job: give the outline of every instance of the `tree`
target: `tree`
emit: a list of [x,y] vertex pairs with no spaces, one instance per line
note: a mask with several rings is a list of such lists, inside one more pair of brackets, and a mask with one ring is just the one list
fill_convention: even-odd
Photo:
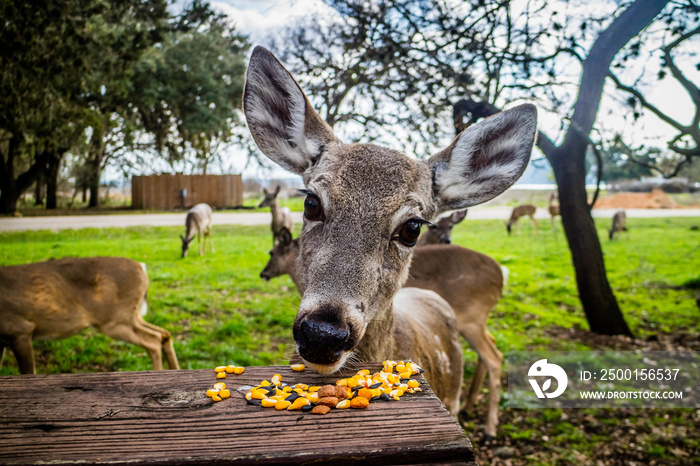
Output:
[[180,161],[191,155],[199,161],[202,172],[206,174],[210,164],[234,138],[234,127],[241,124],[240,108],[244,82],[245,64],[245,54],[249,46],[248,41],[231,26],[224,15],[215,13],[207,4],[195,2],[176,19],[172,30],[165,39],[161,47],[152,48],[137,65],[132,90],[135,113],[146,131],[153,135],[153,147],[171,162]]
[[[284,58],[296,72],[302,72],[305,85],[320,92],[323,98],[313,101],[337,122],[363,120],[357,113],[373,118],[371,105],[362,109],[363,98],[378,100],[374,105],[397,114],[390,131],[401,138],[406,131],[420,141],[413,144],[416,153],[424,156],[435,139],[452,133],[453,129],[433,122],[446,120],[447,112],[458,100],[463,106],[455,108],[454,125],[459,129],[496,112],[506,103],[522,98],[535,99],[543,110],[561,115],[560,134],[551,137],[540,131],[537,145],[551,161],[559,187],[563,221],[576,272],[579,295],[592,331],[607,334],[631,334],[606,278],[604,262],[585,191],[585,155],[592,138],[600,138],[600,130],[593,131],[606,77],[614,57],[662,11],[667,1],[637,1],[618,6],[611,2],[603,9],[567,15],[557,10],[558,6],[544,1],[527,2],[524,7],[508,2],[447,2],[442,0],[357,2],[352,0],[326,0],[342,17],[336,22],[313,20],[319,26],[296,29],[283,39],[290,50]],[[336,73],[344,62],[316,44],[329,43],[348,55],[353,72],[349,74]],[[329,112],[335,104],[340,110]]]

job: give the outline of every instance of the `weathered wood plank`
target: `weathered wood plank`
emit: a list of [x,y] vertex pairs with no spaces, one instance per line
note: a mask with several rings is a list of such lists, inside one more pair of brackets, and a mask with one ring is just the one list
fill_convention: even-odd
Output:
[[[243,397],[249,387],[279,372],[287,382],[315,385],[334,381],[353,372],[327,377],[308,371],[297,373],[285,366],[248,368],[242,376],[229,375],[224,381],[232,391],[231,398],[215,403],[204,392],[217,382],[213,370],[165,371],[13,376],[0,378],[0,464],[131,463],[142,465],[207,464],[304,464],[309,463],[366,464],[395,464],[460,462],[472,465],[474,460],[471,444],[463,431],[431,391],[424,378],[418,377],[423,392],[404,396],[400,402],[377,402],[362,410],[335,410],[324,416],[296,411],[280,411],[247,405]],[[366,365],[373,370],[379,370],[380,365]]]

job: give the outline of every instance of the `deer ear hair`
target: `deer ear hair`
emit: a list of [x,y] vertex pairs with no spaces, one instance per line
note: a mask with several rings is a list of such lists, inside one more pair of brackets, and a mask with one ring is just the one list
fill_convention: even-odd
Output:
[[259,45],[253,50],[246,74],[246,81],[243,98],[243,108],[250,131],[259,149],[270,159],[289,171],[300,175],[313,166],[323,152],[326,145],[335,140],[332,130],[313,109],[310,103],[292,76],[270,52]]
[[264,194],[265,195],[267,196],[269,194],[266,188],[263,187],[262,190]]
[[286,227],[282,227],[278,232],[276,236],[281,245],[287,246],[292,243],[292,235],[290,231]]
[[535,140],[537,123],[537,112],[534,105],[524,104],[492,116],[464,130],[448,148],[432,156],[428,161],[433,177],[433,190],[438,208],[438,212],[461,209],[488,201],[500,194],[512,185],[522,174],[527,166]]
[[275,191],[275,196],[277,196],[279,194],[281,186],[279,185],[277,185]]
[[464,220],[467,214],[467,209],[457,211],[452,214],[451,219],[451,220],[453,224],[457,224]]

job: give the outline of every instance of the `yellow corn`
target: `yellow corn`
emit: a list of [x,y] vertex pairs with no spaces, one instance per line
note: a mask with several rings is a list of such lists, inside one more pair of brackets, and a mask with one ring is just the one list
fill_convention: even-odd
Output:
[[253,399],[257,399],[261,400],[267,397],[266,394],[267,392],[263,390],[253,390],[251,393],[252,400]]
[[381,395],[382,391],[379,389],[371,389],[372,397],[376,397]]
[[223,379],[226,378],[226,373],[224,372],[217,372],[216,376],[218,380],[219,379]]
[[215,395],[212,396],[212,400],[216,402],[219,401],[223,400],[222,399],[220,396],[215,394]]
[[350,406],[350,400],[346,399],[341,401],[336,405],[336,409],[342,409],[349,408]]
[[388,373],[392,373],[393,371],[393,367],[390,363],[389,361],[385,361],[382,370],[382,372]]
[[303,364],[294,364],[289,367],[294,371],[298,371],[296,372],[304,371],[305,369],[305,365]]
[[291,402],[285,400],[281,400],[276,402],[275,407],[276,410],[284,410],[288,408],[291,404]]
[[401,390],[393,390],[388,394],[392,397],[399,397],[403,396],[403,393],[405,393]]
[[346,386],[348,385],[348,381],[345,379],[341,379],[336,382],[337,387],[338,386]]
[[268,381],[266,380],[262,380],[264,381],[261,381],[260,386],[269,386],[272,384]]
[[272,384],[278,386],[280,385],[282,380],[282,376],[278,374],[276,374],[272,376],[271,380]]
[[409,388],[417,388],[419,387],[419,383],[414,379],[412,379],[408,381],[407,384]]
[[227,367],[226,365],[225,372],[229,373],[234,373],[236,366],[232,365],[228,365]]
[[400,397],[398,396],[392,396],[392,398],[396,401],[400,401]]
[[286,386],[281,390],[285,393],[291,393],[292,391],[292,387],[290,386]]
[[304,406],[305,406],[311,403],[305,398],[301,397],[300,397],[295,400],[292,403],[287,409],[290,410],[299,410]]
[[217,389],[208,389],[206,393],[207,397],[212,397],[218,394],[219,392],[219,390]]
[[349,378],[351,379],[347,379],[347,381],[346,385],[351,388],[357,386],[358,384],[357,380],[353,378]]
[[306,398],[311,402],[315,402],[314,403],[318,402],[319,399],[317,391],[313,393],[309,393]]
[[226,366],[219,366],[214,368],[215,372],[220,373],[220,372],[224,372],[226,370]]
[[267,398],[260,401],[262,406],[267,408],[271,407],[275,407],[277,402],[280,401],[273,398]]
[[219,396],[223,399],[227,398],[231,396],[231,394],[230,390],[226,389],[223,389],[219,391]]
[[248,392],[247,394],[246,392],[245,399],[249,401],[252,399],[252,392]]
[[401,379],[403,379],[410,378],[412,374],[410,371],[404,371],[406,372],[401,372],[399,375]]
[[308,393],[313,393],[317,392],[320,388],[320,386],[312,386],[308,387]]
[[400,362],[395,366],[396,372],[400,373],[405,371],[405,364],[404,366],[403,362]]
[[370,374],[370,371],[366,369],[364,369],[359,371],[358,371],[357,375],[366,376]]
[[221,390],[226,388],[226,384],[222,382],[214,384],[214,388],[218,390]]
[[234,367],[233,372],[237,375],[243,374],[243,373],[245,369],[244,367]]

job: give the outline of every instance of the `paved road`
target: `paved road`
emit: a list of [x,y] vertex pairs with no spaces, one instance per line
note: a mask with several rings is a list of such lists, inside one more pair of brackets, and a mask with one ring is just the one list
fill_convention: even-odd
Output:
[[[95,228],[143,226],[184,226],[185,213],[169,213],[167,214],[95,215],[77,216],[29,217],[21,218],[0,218],[0,231],[41,230],[45,229],[52,230]],[[215,225],[231,224],[248,225],[262,225],[270,223],[270,213],[214,213],[213,221]],[[700,209],[626,209],[628,218],[681,217],[700,217]],[[511,207],[476,207],[469,210],[467,219],[483,219],[508,220],[511,211]],[[617,209],[595,209],[592,214],[597,218],[611,218]],[[536,217],[545,219],[550,217],[545,209],[538,209]],[[302,214],[295,211],[292,215],[296,223],[300,223],[302,219]]]

